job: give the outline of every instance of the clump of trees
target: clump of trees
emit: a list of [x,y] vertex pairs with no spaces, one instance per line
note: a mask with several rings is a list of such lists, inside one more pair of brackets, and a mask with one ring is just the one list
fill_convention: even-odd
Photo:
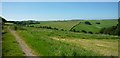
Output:
[[35,24],[40,24],[40,22],[31,20],[27,20],[29,21],[15,21],[14,24],[20,25],[24,26],[23,25]]
[[118,20],[118,24],[115,26],[114,26],[107,28],[102,28],[100,31],[101,34],[105,34],[114,35],[119,35],[120,37],[120,17]]
[[21,26],[14,25],[12,28],[14,30],[25,30],[27,29]]
[[[50,26],[40,26],[35,28],[43,28],[48,29],[59,30],[58,28],[54,27],[54,28]],[[31,27],[36,27],[34,26],[30,25],[32,26],[28,26]]]
[[89,21],[85,21],[85,24],[90,25],[92,25]]
[[100,22],[96,22],[96,24],[100,24]]
[[88,31],[88,32],[85,30],[77,31],[79,30],[73,29],[69,31],[74,32],[79,32],[77,33],[81,32],[84,33],[93,34],[93,32],[92,31]]
[[100,33],[105,34],[113,35],[117,35],[118,31],[117,30],[117,26],[111,26],[113,27],[106,28],[102,28],[100,31]]
[[93,32],[91,31],[87,32],[90,34],[93,34]]
[[84,30],[80,30],[82,31],[81,32],[86,33],[88,32]]
[[8,21],[0,16],[0,21],[1,19],[0,23],[4,24],[4,23]]
[[0,16],[0,26],[1,24],[0,29],[2,27],[3,30],[4,28],[2,25],[6,24],[4,23],[8,21]]
[[68,31],[75,32],[81,32],[75,29],[73,29]]
[[115,31],[117,31],[119,36],[120,36],[120,17],[118,20],[117,30]]
[[61,31],[64,31],[64,29],[61,29]]
[[13,29],[16,30],[19,28],[16,26],[14,26]]

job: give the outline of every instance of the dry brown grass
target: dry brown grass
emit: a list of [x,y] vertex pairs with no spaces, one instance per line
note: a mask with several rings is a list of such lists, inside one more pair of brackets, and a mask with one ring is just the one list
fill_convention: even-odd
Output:
[[79,46],[82,47],[87,50],[91,50],[98,53],[103,54],[105,56],[118,56],[118,40],[113,40],[112,42],[112,39],[106,39],[102,40],[94,39],[82,39],[68,38],[64,38],[52,37],[52,39],[57,40],[71,44],[74,44],[79,47]]

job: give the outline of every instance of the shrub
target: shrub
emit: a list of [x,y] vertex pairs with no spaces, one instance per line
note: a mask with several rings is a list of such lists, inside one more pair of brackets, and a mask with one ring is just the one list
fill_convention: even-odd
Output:
[[73,51],[72,56],[77,56],[77,55],[76,51]]
[[14,26],[14,30],[17,30],[19,28],[16,26]]
[[35,27],[31,25],[30,27]]
[[87,33],[87,31],[83,30],[80,32]]
[[90,31],[88,33],[92,34],[94,33]]
[[61,31],[64,31],[64,29],[61,29]]
[[95,32],[95,34],[101,34],[99,32]]
[[102,28],[100,31],[101,34],[104,33],[105,28]]
[[54,28],[54,30],[58,30],[58,28]]
[[100,22],[96,22],[96,24],[100,24]]
[[85,24],[89,25],[93,25],[88,21],[86,21]]
[[74,30],[73,28],[73,32],[76,32],[75,28]]
[[105,34],[114,35],[118,35],[118,31],[117,26],[111,26],[113,27],[106,28],[102,28],[100,31],[100,33]]
[[27,30],[25,28],[21,26],[15,26],[17,25],[13,26],[13,29],[16,30]]
[[48,27],[48,29],[52,29],[52,27]]

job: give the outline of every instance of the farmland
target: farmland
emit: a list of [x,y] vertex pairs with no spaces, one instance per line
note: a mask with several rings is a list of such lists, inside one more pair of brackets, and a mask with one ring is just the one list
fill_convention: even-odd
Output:
[[[25,41],[28,46],[39,56],[118,56],[118,38],[120,38],[116,35],[99,34],[95,34],[96,31],[97,32],[99,32],[100,29],[106,27],[106,26],[108,27],[117,25],[117,20],[89,20],[89,22],[93,25],[88,25],[84,23],[87,20],[79,20],[77,21],[43,21],[39,23],[41,24],[32,24],[21,26],[22,25],[13,25],[11,29],[13,29],[18,33],[21,38],[21,39]],[[94,32],[95,33],[92,34],[87,33],[77,32],[70,31],[71,28],[77,30],[83,30],[90,31]],[[46,28],[48,27],[42,28],[38,26],[48,26],[53,28]],[[96,24],[96,22],[100,22],[100,24]],[[51,29],[54,28],[58,28],[58,30],[56,29]],[[95,27],[97,26],[101,28],[99,28]],[[72,27],[75,26],[74,28]],[[88,29],[86,28],[89,27]],[[14,27],[15,26],[15,30]],[[5,34],[4,36],[6,36]],[[5,44],[4,42],[3,44]],[[62,29],[64,30],[61,30]]]
[[80,22],[81,21],[44,21],[39,24],[34,24],[36,25],[32,24],[32,26],[37,26],[35,27],[40,26],[50,26],[54,28],[58,28],[68,30],[70,30],[72,27],[73,26]]
[[[37,27],[42,26],[47,26],[51,27],[56,28],[67,30],[73,30],[73,29],[80,32],[83,30],[87,31],[87,32],[91,31],[91,32],[95,33],[99,32],[101,28],[105,28],[113,26],[116,26],[118,22],[116,21],[118,20],[75,20],[73,21],[48,21],[44,22],[46,21],[39,23],[41,24],[31,24],[31,26],[35,26],[35,27],[39,26]],[[92,25],[85,24],[86,21],[90,22],[91,24]],[[99,24],[97,24],[98,21]]]
[[[79,30],[86,30],[87,32],[90,31],[94,33],[97,32],[99,32],[101,28],[105,28],[113,26],[116,26],[118,22],[116,21],[118,20],[90,20],[88,21],[92,24],[91,25],[87,25],[83,23],[86,21],[83,21],[78,25],[74,28],[73,29],[81,31]],[[98,22],[101,24],[96,24]]]
[[[23,38],[28,44],[33,49],[40,55],[47,56],[97,56],[95,55],[99,56],[102,55],[107,56],[112,55],[116,56],[118,53],[117,54],[118,48],[117,49],[118,45],[118,36],[109,35],[99,34],[91,34],[79,33],[67,31],[56,30],[41,28],[37,28],[36,26],[34,27],[25,27],[24,26],[25,30],[17,30],[17,31]],[[46,23],[45,27],[48,23],[49,26],[50,23],[47,22],[43,22]],[[52,22],[53,25],[55,23],[53,22]],[[37,27],[38,26],[41,24],[38,25],[37,23]],[[62,21],[61,24],[63,23]],[[58,25],[60,25],[59,23]],[[53,26],[52,24],[51,26]],[[102,52],[101,50],[102,48]],[[42,22],[41,25],[42,23],[43,24]]]

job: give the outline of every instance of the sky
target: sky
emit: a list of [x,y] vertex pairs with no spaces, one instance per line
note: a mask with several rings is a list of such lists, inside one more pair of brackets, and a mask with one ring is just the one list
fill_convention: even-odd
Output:
[[6,1],[2,2],[2,16],[6,18],[6,19],[11,21],[13,20],[17,21],[26,20],[37,20],[41,21],[56,20],[64,20],[79,19],[117,19],[118,17],[118,3],[116,2],[4,2]]
[[118,14],[119,19],[120,17],[120,1],[118,4],[118,11],[119,9]]
[[116,2],[120,1],[120,0],[0,0],[3,2]]

